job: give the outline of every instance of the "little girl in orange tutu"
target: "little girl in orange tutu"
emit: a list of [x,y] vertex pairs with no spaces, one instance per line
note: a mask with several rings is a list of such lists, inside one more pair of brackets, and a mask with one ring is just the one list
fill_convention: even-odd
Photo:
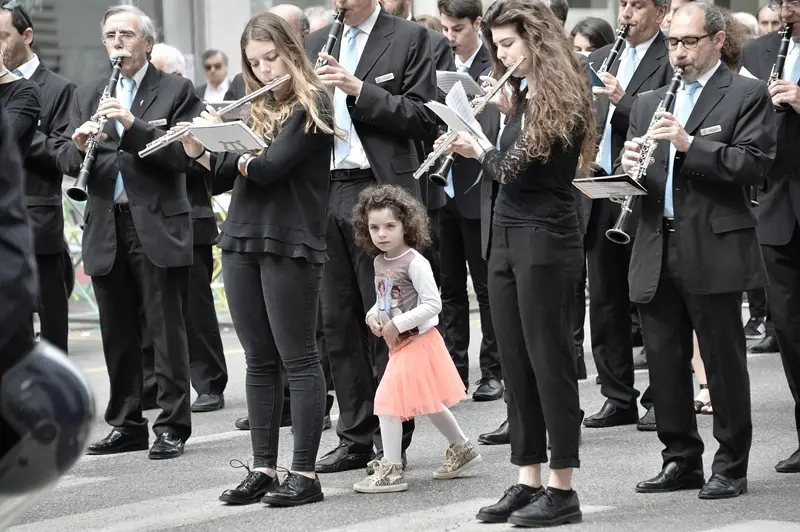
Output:
[[444,464],[432,474],[437,479],[451,479],[482,462],[482,458],[473,445],[465,436],[449,408],[466,397],[464,385],[436,327],[442,304],[430,264],[415,248],[422,249],[430,244],[429,222],[425,208],[404,189],[389,185],[372,186],[362,191],[352,213],[356,244],[375,255],[375,285],[378,302],[367,312],[366,321],[373,333],[386,341],[390,350],[388,364],[375,396],[374,412],[379,418],[385,457],[369,464],[375,473],[354,485],[354,491],[365,493],[381,493],[405,491],[407,487],[401,462],[402,421],[425,414],[449,443]]

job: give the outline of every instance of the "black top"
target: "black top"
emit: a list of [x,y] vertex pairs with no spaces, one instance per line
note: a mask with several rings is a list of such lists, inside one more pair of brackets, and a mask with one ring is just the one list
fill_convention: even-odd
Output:
[[40,92],[36,84],[23,78],[0,85],[0,105],[3,109],[10,128],[11,138],[18,143],[20,154],[27,155],[37,129],[39,116],[41,108],[41,99]]
[[[302,258],[314,263],[325,263],[328,194],[333,135],[321,132],[314,128],[305,132],[307,112],[297,103],[295,109],[271,144],[263,153],[249,162],[247,177],[240,175],[237,168],[238,154],[228,153],[213,159],[214,181],[214,195],[233,189],[229,210],[217,243],[222,250],[242,252],[267,252],[293,258]],[[333,117],[332,106],[327,95],[320,94],[316,101],[323,116]]]
[[536,226],[560,233],[579,231],[572,182],[577,168],[584,132],[574,135],[572,146],[567,148],[558,143],[552,147],[551,155],[547,161],[531,160],[521,142],[520,135],[525,106],[525,92],[519,104],[509,118],[501,137],[500,150],[492,149],[487,152],[482,161],[483,169],[500,184],[494,208],[493,223],[498,226],[505,227]]

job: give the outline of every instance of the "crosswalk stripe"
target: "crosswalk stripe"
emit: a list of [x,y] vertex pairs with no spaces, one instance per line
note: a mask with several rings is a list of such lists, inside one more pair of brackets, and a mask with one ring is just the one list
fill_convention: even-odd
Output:
[[68,475],[61,478],[55,488],[55,491],[69,489],[94,484],[115,480],[111,477],[83,477],[71,475]]
[[[262,511],[267,507],[260,503],[243,506],[228,506],[218,501],[218,497],[223,491],[232,487],[231,483],[224,485],[191,492],[187,492],[81,513],[29,523],[12,527],[7,532],[39,532],[46,530],[61,532],[156,532],[189,525],[195,525],[223,518]],[[350,488],[324,488],[326,499],[340,495],[353,493]]]
[[[440,506],[433,511],[429,508],[413,512],[408,512],[398,516],[388,517],[326,530],[323,532],[396,532],[400,530],[413,530],[417,532],[433,532],[445,530],[449,532],[481,531],[485,532],[494,528],[475,519],[477,511],[482,507],[496,503],[498,499],[477,498],[451,504]],[[582,506],[583,515],[613,510],[611,506]],[[364,496],[374,498],[377,496]],[[503,523],[503,527],[509,526]]]
[[780,521],[758,520],[754,520],[702,531],[703,532],[800,532],[800,524]]

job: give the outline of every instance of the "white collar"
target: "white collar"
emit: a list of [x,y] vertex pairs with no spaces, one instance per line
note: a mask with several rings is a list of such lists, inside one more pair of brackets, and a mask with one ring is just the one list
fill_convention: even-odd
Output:
[[149,61],[144,64],[144,66],[133,76],[134,86],[134,90],[138,90],[141,85],[146,73],[149,63]]
[[21,65],[17,69],[22,75],[25,79],[30,79],[34,73],[40,65],[40,61],[37,55],[35,53],[32,58],[32,59]]
[[478,38],[478,47],[472,55],[468,60],[462,63],[457,54],[455,57],[456,68],[458,69],[461,65],[465,66],[469,71],[476,57],[482,48],[483,44],[480,38]]
[[711,78],[719,68],[721,64],[721,60],[718,60],[714,66],[704,73],[698,77],[696,81],[699,82],[701,89],[705,87]]
[[[380,14],[381,8],[381,4],[377,3],[375,8],[372,14],[360,24],[356,27],[369,37],[375,25]],[[346,35],[351,26],[345,25],[344,30],[342,35]]]

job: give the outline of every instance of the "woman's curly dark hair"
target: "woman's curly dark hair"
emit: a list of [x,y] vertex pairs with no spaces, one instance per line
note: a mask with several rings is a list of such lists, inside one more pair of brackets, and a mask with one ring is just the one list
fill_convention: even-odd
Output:
[[392,185],[379,185],[366,188],[361,192],[352,212],[356,245],[364,249],[371,256],[376,256],[382,252],[373,244],[369,229],[368,217],[370,212],[387,208],[391,210],[394,215],[403,225],[404,239],[407,245],[419,251],[424,249],[431,245],[430,229],[430,222],[426,211],[420,202],[416,199],[404,188]]

